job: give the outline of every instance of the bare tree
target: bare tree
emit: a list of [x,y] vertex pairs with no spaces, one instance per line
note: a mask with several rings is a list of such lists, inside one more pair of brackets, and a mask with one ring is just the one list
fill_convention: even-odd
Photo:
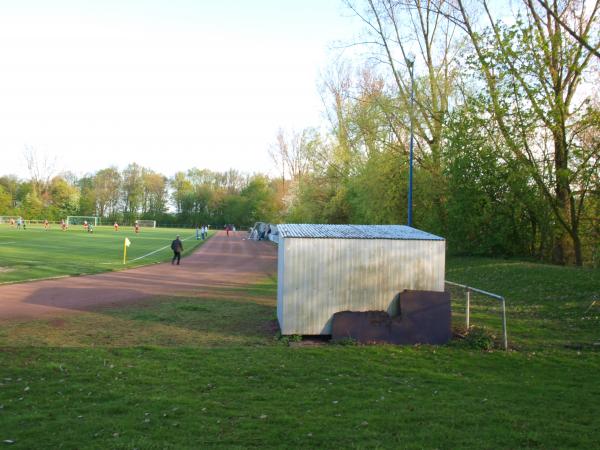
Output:
[[56,160],[55,158],[51,158],[46,154],[40,154],[34,147],[26,145],[24,149],[23,155],[26,162],[33,188],[36,195],[41,198],[47,193],[51,180],[55,174],[55,166]]
[[[557,12],[555,8],[557,7],[556,3],[552,6],[544,0],[537,0],[540,5],[545,9],[547,13],[553,17],[556,22],[585,48],[592,54],[598,58],[600,58],[600,40],[596,35],[596,42],[589,43],[590,36],[587,34],[585,29],[575,29],[564,20]],[[591,7],[591,15],[594,16],[600,7],[600,1],[596,0]],[[532,8],[531,2],[528,2]]]
[[307,128],[299,132],[293,131],[289,136],[283,129],[279,129],[276,138],[275,144],[269,149],[269,153],[281,174],[284,181],[286,177],[293,181],[299,181],[308,171],[310,166],[311,156],[314,152],[315,147],[318,145],[318,133],[313,128]]

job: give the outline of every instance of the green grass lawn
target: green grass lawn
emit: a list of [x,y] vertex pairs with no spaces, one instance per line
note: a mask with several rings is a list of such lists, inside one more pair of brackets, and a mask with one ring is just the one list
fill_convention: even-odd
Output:
[[[445,346],[288,346],[286,340],[276,339],[274,328],[276,285],[274,278],[242,289],[214,289],[209,297],[161,298],[145,304],[53,319],[6,323],[0,327],[0,441],[11,440],[10,448],[354,448],[586,448],[600,448],[600,307],[591,304],[600,294],[600,272],[501,260],[466,258],[448,260],[446,278],[507,296],[510,352],[473,350],[462,339]],[[500,332],[495,304],[474,297],[472,322]],[[453,319],[458,326],[463,321],[461,297],[455,299]]]
[[[110,226],[96,226],[93,233],[86,233],[81,225],[72,226],[69,231],[64,232],[56,225],[45,231],[42,225],[29,226],[26,230],[18,230],[5,224],[0,224],[0,283],[12,282],[68,275],[90,274],[134,267],[168,260],[173,255],[169,245],[178,233],[184,240],[184,256],[203,242],[195,240],[195,230],[166,228],[141,228],[140,234],[135,234],[132,227],[123,227],[117,232]],[[123,265],[123,245],[126,236],[132,242],[127,251],[127,264]]]
[[[577,349],[590,347],[600,340],[600,270],[557,266],[516,261],[478,258],[453,258],[448,261],[445,279],[475,287],[505,296],[507,300],[508,330],[511,345],[518,350],[553,348],[564,346]],[[487,326],[501,333],[500,302],[472,293],[471,302],[471,324]],[[453,288],[453,308],[456,325],[460,325],[464,320],[464,293]]]

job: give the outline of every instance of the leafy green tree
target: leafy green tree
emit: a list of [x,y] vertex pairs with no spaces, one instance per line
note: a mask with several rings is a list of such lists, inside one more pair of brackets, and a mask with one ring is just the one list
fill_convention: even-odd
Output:
[[0,186],[2,186],[5,192],[9,194],[11,199],[11,203],[10,208],[15,208],[17,205],[17,195],[19,190],[20,182],[18,178],[14,175],[5,175],[0,177]]
[[524,2],[524,17],[517,17],[515,25],[503,26],[492,16],[487,0],[482,2],[483,11],[489,20],[488,33],[477,32],[463,0],[457,0],[458,17],[476,53],[477,66],[490,99],[490,111],[499,128],[504,144],[527,169],[552,212],[555,229],[554,261],[561,264],[573,262],[578,265],[583,264],[580,225],[587,189],[576,192],[575,186],[581,182],[582,165],[587,166],[589,157],[578,160],[575,156],[579,139],[576,132],[584,116],[585,105],[590,99],[582,88],[593,54],[581,41],[568,34],[556,17],[559,17],[573,29],[580,30],[583,41],[599,45],[599,3],[589,9],[584,2],[573,0],[551,3],[549,10],[529,0]]
[[117,218],[119,214],[118,208],[121,184],[121,176],[117,168],[113,167],[109,167],[98,171],[94,176],[93,184],[94,188],[94,195],[96,202],[96,210],[98,215],[113,220]]
[[359,223],[392,224],[406,221],[406,191],[407,181],[406,158],[393,150],[387,150],[379,152],[372,152],[367,160],[350,182],[350,200],[353,212],[353,221]]
[[35,219],[39,220],[43,218],[46,214],[46,209],[44,205],[42,200],[31,185],[30,188],[24,196],[22,201],[17,211],[19,215],[20,215],[27,219]]
[[532,254],[535,248],[536,224],[540,217],[536,213],[542,201],[536,189],[531,187],[529,175],[521,163],[508,151],[493,144],[500,131],[490,125],[483,112],[468,104],[453,112],[449,125],[448,141],[445,149],[446,165],[445,175],[448,181],[448,235],[449,249],[455,253],[510,256]]
[[12,215],[12,209],[13,203],[11,194],[6,190],[4,186],[0,184],[0,215]]
[[143,169],[142,174],[142,190],[141,211],[142,217],[146,217],[150,218],[159,217],[167,211],[167,201],[168,197],[167,188],[167,178],[163,175],[147,169]]
[[93,216],[97,215],[96,206],[97,204],[94,186],[94,177],[91,175],[87,175],[76,181],[80,192],[77,215],[89,216]]
[[122,180],[121,185],[123,212],[124,221],[132,222],[137,216],[142,204],[143,192],[143,170],[141,166],[136,163],[130,163],[123,171],[121,175]]
[[237,223],[243,225],[250,225],[257,221],[272,222],[277,216],[275,196],[276,192],[268,178],[263,175],[255,175],[251,179],[246,187],[240,192],[241,203],[244,213],[243,217],[239,217]]
[[185,216],[189,216],[193,202],[189,202],[193,195],[193,185],[184,172],[177,172],[173,177],[170,182],[172,190],[172,194],[173,202],[175,206],[175,210],[178,215]]
[[50,181],[49,190],[51,201],[51,205],[49,211],[51,218],[55,220],[71,215],[75,215],[78,211],[80,195],[80,191],[77,187],[70,184],[63,178],[59,176],[56,176]]
[[226,194],[225,192],[222,202],[222,214],[214,217],[218,224],[233,224],[239,227],[247,226],[251,223],[253,218],[250,217],[250,208],[248,199],[236,194]]

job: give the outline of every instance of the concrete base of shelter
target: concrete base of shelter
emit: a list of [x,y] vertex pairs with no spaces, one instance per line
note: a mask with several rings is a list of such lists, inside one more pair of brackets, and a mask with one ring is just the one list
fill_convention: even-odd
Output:
[[452,337],[451,328],[451,317],[450,294],[446,292],[406,290],[398,295],[398,315],[392,317],[386,311],[372,311],[360,312],[346,311],[335,313],[332,322],[332,340],[353,339],[360,343],[424,344],[434,344],[439,345],[448,343]]

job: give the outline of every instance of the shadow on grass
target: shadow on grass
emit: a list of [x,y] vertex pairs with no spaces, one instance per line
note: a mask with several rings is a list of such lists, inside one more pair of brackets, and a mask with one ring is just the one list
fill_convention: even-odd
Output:
[[[140,346],[191,346],[208,347],[262,345],[273,344],[276,330],[276,283],[273,278],[253,284],[247,285],[245,289],[231,287],[210,289],[191,296],[156,296],[149,298],[138,298],[137,291],[132,291],[128,304],[114,304],[109,301],[114,293],[109,289],[103,290],[100,297],[91,298],[92,307],[81,306],[80,300],[72,306],[66,298],[56,299],[47,295],[45,305],[81,311],[81,313],[35,320],[8,322],[0,329],[0,346],[115,347]],[[72,297],[81,299],[90,294],[86,289],[74,289]],[[95,296],[99,291],[93,290]]]
[[276,314],[276,308],[273,299],[260,297],[251,299],[245,297],[227,296],[223,295],[219,298],[206,298],[196,299],[170,298],[160,299],[150,304],[107,310],[104,314],[117,319],[138,323],[148,327],[157,325],[177,328],[195,335],[201,334],[207,337],[217,337],[225,341],[232,339],[240,342],[250,339],[254,341],[258,338],[272,338],[274,334],[273,322]]

